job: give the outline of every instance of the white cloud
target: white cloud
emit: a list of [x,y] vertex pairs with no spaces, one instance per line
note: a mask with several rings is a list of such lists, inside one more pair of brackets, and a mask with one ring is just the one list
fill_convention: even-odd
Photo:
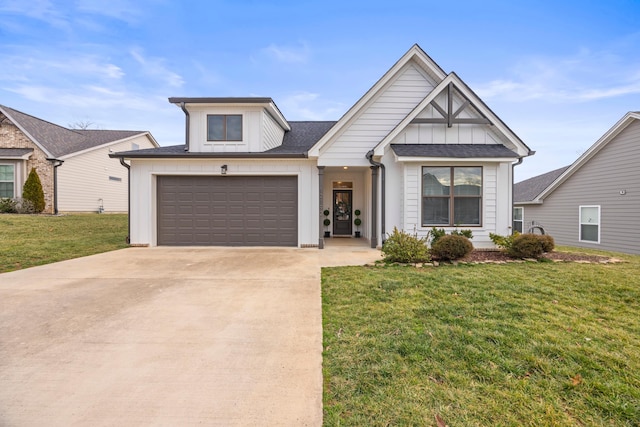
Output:
[[310,49],[306,43],[301,43],[301,46],[279,46],[271,43],[268,47],[262,49],[262,53],[268,57],[279,62],[288,63],[306,63],[311,55]]
[[[19,15],[42,21],[56,28],[68,30],[70,26],[68,18],[62,11],[60,7],[54,4],[53,0],[32,0],[28,1],[20,0],[5,0],[0,5],[0,13],[6,15]],[[20,26],[13,26],[13,30],[18,30]]]
[[627,58],[622,58],[610,52],[592,52],[584,49],[573,55],[564,58],[544,57],[535,57],[525,58],[508,70],[508,77],[484,83],[471,84],[479,96],[486,99],[499,98],[514,102],[533,100],[543,100],[560,103],[570,103],[590,101],[636,94],[640,94],[640,74],[637,70],[640,66],[639,61],[629,63]]
[[119,0],[109,0],[108,4],[101,0],[76,0],[76,6],[79,12],[83,12],[89,14],[104,16],[131,24],[135,24],[143,17],[144,13],[139,7],[139,1]]
[[301,91],[283,97],[281,101],[277,101],[287,119],[292,120],[335,120],[344,113],[345,109],[344,105],[333,102],[329,102],[322,99],[319,94]]
[[130,53],[137,63],[142,66],[142,70],[145,74],[159,78],[167,84],[173,87],[181,87],[184,83],[184,79],[178,74],[166,68],[164,64],[164,59],[160,58],[148,58],[143,55],[140,49],[132,49]]

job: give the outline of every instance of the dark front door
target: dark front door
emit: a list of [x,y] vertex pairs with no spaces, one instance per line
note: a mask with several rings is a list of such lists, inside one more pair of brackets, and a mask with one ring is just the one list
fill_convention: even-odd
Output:
[[352,235],[352,190],[334,190],[333,193],[334,205],[333,214],[334,218],[333,225],[333,235]]

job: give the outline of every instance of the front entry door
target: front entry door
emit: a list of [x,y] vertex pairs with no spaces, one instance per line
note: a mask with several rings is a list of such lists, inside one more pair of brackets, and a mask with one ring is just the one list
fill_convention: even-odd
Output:
[[352,220],[351,216],[352,206],[352,190],[334,190],[333,193],[334,205],[333,214],[334,218],[333,225],[333,235],[352,235]]

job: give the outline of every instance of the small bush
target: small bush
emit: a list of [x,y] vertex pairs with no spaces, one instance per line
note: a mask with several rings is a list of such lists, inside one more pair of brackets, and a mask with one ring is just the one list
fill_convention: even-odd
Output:
[[0,198],[0,213],[17,213],[16,207],[17,203],[15,199],[7,198]]
[[555,247],[555,242],[552,236],[548,235],[539,235],[538,237],[540,240],[542,244],[543,248],[543,252],[544,252],[548,253],[553,251]]
[[326,226],[329,226],[331,222],[328,218],[326,218],[323,220],[323,224]]
[[434,258],[437,258],[441,260],[454,260],[462,258],[467,255],[473,250],[473,246],[470,240],[466,237],[461,235],[452,234],[440,237],[435,244],[432,244],[431,252]]
[[32,204],[34,213],[39,213],[43,211],[45,207],[45,203],[44,194],[39,176],[34,168],[32,168],[26,181],[23,188],[23,199],[24,199]]
[[512,235],[506,236],[502,236],[494,233],[490,233],[489,236],[492,242],[498,247],[506,252],[510,250],[512,245],[515,238],[521,234],[518,231],[514,231]]
[[430,243],[432,247],[441,237],[442,237],[446,235],[446,231],[443,229],[439,229],[435,227],[434,227],[429,231],[428,238],[430,238]]
[[463,236],[467,238],[468,239],[472,239],[473,237],[472,230],[468,229],[462,230],[456,230],[458,229],[454,230],[450,233],[452,235]]
[[384,256],[384,260],[388,262],[412,263],[423,262],[428,262],[430,257],[426,239],[417,237],[417,234],[411,235],[394,227],[393,231],[387,238],[382,247],[382,252]]
[[513,239],[511,247],[507,252],[508,255],[515,258],[540,258],[544,251],[542,239],[539,238],[543,236],[528,233],[521,234]]

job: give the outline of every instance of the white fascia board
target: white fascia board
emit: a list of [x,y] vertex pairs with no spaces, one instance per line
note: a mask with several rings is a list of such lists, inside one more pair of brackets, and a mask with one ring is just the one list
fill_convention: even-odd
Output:
[[377,95],[384,86],[388,84],[408,62],[414,59],[423,67],[431,71],[436,76],[443,79],[447,76],[422,50],[418,45],[415,45],[406,53],[357,101],[339,120],[308,152],[309,157],[318,157],[320,153],[320,149],[330,141],[343,130],[346,125],[354,118],[369,101]]
[[621,132],[631,123],[635,120],[640,120],[640,113],[636,112],[628,112],[611,128],[583,154],[562,174],[537,196],[536,200],[544,199],[548,195],[564,182],[595,155]]

